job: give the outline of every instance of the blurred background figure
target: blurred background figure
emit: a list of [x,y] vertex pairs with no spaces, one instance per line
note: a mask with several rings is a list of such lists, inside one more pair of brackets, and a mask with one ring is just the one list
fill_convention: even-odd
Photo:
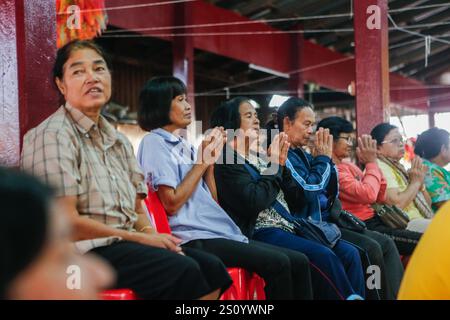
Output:
[[432,207],[435,212],[450,199],[450,174],[445,168],[450,162],[450,134],[446,130],[433,127],[419,135],[415,148],[415,153],[423,158],[423,163],[428,169],[425,176],[424,184],[431,198]]
[[[40,299],[97,299],[99,291],[113,283],[113,274],[109,266],[97,258],[89,256],[82,256],[76,255],[70,242],[71,228],[65,219],[65,215],[55,211],[60,209],[54,207],[51,190],[33,178],[25,174],[0,168],[0,201],[1,205],[0,214],[0,299],[24,299],[29,300]],[[75,266],[73,276],[79,270],[80,278],[77,286],[77,280],[70,281],[71,272],[67,273],[71,266]]]
[[417,139],[413,137],[412,138],[408,138],[405,143],[405,154],[402,160],[404,161],[404,163],[405,167],[409,168],[411,167],[411,163],[415,156],[414,150],[416,142]]
[[274,107],[273,109],[272,107],[272,112],[270,115],[265,127],[270,130],[271,129],[278,129],[278,113],[277,113],[279,108],[278,107]]

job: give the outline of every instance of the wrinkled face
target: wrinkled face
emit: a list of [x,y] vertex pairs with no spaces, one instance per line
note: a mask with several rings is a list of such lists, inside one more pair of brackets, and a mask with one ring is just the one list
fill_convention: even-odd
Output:
[[184,129],[191,123],[192,119],[191,107],[187,100],[186,94],[181,94],[183,95],[179,95],[172,99],[170,112],[169,113],[169,117],[171,124],[177,126],[175,127],[180,128]]
[[[7,295],[9,299],[40,300],[58,300],[75,299],[79,300],[94,299],[98,299],[98,293],[105,287],[112,285],[114,277],[112,269],[104,262],[98,258],[89,255],[81,256],[74,253],[73,246],[70,242],[70,229],[68,223],[60,212],[54,212],[51,216],[47,242],[42,249],[36,260],[32,263],[13,280],[8,291]],[[77,285],[76,281],[71,281],[73,277],[78,271],[69,270],[69,266],[75,266],[79,271],[80,276],[79,289],[69,289]]]
[[390,158],[396,160],[400,160],[404,156],[405,152],[405,143],[404,139],[400,133],[398,128],[394,128],[387,134],[382,143],[381,146],[378,146],[378,152],[385,157]]
[[108,102],[111,96],[111,75],[104,59],[95,51],[91,49],[79,49],[72,52],[69,58],[63,66],[63,75],[62,79],[56,79],[57,86],[67,102],[73,107],[78,109],[84,113],[98,111]]
[[337,139],[334,139],[333,146],[333,155],[340,160],[347,158],[351,156],[351,153],[355,143],[355,138],[353,133],[341,133]]
[[247,136],[254,139],[258,138],[259,134],[260,126],[260,122],[258,118],[258,115],[255,109],[251,104],[247,102],[243,102],[239,107],[240,119],[240,129],[244,131]]
[[305,107],[298,111],[297,112],[294,121],[290,121],[287,116],[284,120],[283,124],[284,132],[288,135],[289,141],[293,146],[300,147],[308,145],[310,139],[313,133],[313,127],[315,124],[315,115],[313,111],[310,107]]

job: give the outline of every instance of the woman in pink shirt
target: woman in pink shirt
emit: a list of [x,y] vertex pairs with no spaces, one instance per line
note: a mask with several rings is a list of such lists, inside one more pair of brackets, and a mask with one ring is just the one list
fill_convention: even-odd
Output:
[[343,209],[350,212],[365,222],[369,230],[377,231],[391,237],[395,242],[401,255],[410,255],[413,251],[421,236],[421,233],[399,229],[394,229],[387,227],[375,213],[371,206],[372,204],[384,202],[386,195],[386,182],[380,169],[377,164],[377,143],[368,135],[364,135],[358,139],[358,146],[356,149],[356,155],[359,163],[364,167],[364,171],[349,160],[354,144],[354,129],[352,124],[348,121],[339,117],[329,117],[321,121],[318,126],[329,129],[334,138],[333,149],[333,162],[337,165],[339,178],[339,199],[341,200]]

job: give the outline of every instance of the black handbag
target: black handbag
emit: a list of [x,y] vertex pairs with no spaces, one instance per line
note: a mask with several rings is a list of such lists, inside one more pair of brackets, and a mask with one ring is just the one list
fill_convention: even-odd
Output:
[[394,205],[390,206],[385,204],[373,204],[372,207],[376,214],[385,225],[393,229],[406,229],[410,220],[407,214],[402,210]]
[[341,228],[346,229],[360,233],[367,229],[366,224],[361,220],[351,213],[347,211],[342,209],[342,205],[339,199],[336,199],[329,211],[329,216],[331,221]]
[[[293,217],[277,199],[272,203],[272,208],[286,220],[294,225],[294,230],[297,235],[309,240],[317,242],[330,248],[333,248],[341,237],[341,233],[338,227],[334,224],[321,221],[316,221],[308,219]],[[249,164],[245,163],[244,166],[250,174],[254,181],[258,181],[260,178],[260,173]]]

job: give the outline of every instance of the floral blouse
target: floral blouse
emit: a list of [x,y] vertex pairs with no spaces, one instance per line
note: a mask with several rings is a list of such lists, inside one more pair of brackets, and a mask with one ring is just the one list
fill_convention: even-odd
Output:
[[432,209],[436,212],[438,208],[437,208],[434,203],[443,202],[450,200],[450,173],[445,169],[429,161],[424,159],[423,162],[428,168],[425,178],[425,185],[427,190],[430,195],[432,202]]

